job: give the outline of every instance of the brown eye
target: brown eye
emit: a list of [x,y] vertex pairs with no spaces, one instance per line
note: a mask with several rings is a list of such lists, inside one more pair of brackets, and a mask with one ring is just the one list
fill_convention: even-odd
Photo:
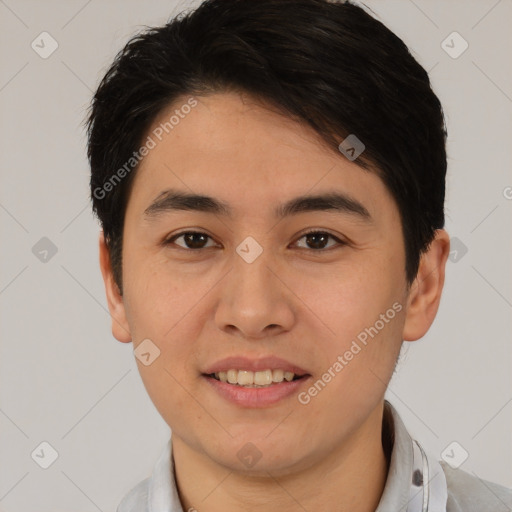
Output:
[[183,238],[183,245],[177,244],[180,248],[195,250],[207,248],[206,244],[207,240],[212,238],[210,236],[204,233],[191,231],[192,232],[186,232],[175,235],[166,241],[165,244],[168,245],[174,243],[177,239]]
[[[304,238],[306,241],[307,247],[303,247],[303,248],[315,250],[322,250],[326,248],[327,244],[329,239],[333,239],[340,245],[345,245],[344,242],[339,239],[333,235],[327,232],[317,231],[312,231],[307,233],[303,234],[299,240]],[[331,248],[333,246],[327,247],[327,248]]]

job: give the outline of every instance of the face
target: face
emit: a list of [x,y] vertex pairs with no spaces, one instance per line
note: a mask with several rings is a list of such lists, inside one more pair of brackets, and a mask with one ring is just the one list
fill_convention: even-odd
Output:
[[[114,335],[122,342],[133,341],[134,349],[152,354],[137,363],[147,392],[174,434],[195,451],[228,468],[244,470],[243,455],[260,457],[257,469],[281,472],[304,467],[336,450],[365,424],[382,400],[403,340],[424,334],[436,312],[422,323],[409,319],[411,332],[405,333],[411,304],[405,281],[405,251],[398,208],[380,179],[324,146],[312,130],[270,110],[247,96],[230,93],[195,98],[197,105],[184,109],[188,96],[161,114],[148,133],[156,144],[145,157],[135,177],[126,210],[123,249],[123,297],[109,293]],[[301,378],[260,388],[248,388],[214,379],[206,374],[229,370],[262,371],[257,377],[259,383],[275,375],[279,381],[280,370],[294,370]],[[176,201],[169,192],[207,196],[212,200]],[[161,127],[178,108],[181,114],[167,134]],[[329,195],[332,200],[298,201],[300,197]],[[248,372],[230,372],[231,378],[250,379]],[[108,274],[108,263],[104,263],[104,277]]]

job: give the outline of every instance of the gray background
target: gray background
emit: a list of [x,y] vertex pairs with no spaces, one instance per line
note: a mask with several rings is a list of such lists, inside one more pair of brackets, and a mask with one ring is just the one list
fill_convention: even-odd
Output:
[[[122,344],[113,339],[98,262],[98,225],[90,211],[88,199],[88,169],[82,123],[91,94],[116,52],[143,25],[163,24],[171,14],[198,2],[98,0],[55,1],[0,0],[0,137],[1,157],[0,222],[2,243],[0,285],[1,328],[0,381],[0,511],[113,511],[126,492],[149,474],[170,433],[147,396],[139,376],[130,344]],[[511,185],[512,86],[510,69],[512,0],[451,1],[385,0],[366,2],[407,44],[429,73],[447,115],[449,165],[446,208],[447,228],[458,247],[467,246],[448,262],[445,290],[437,318],[429,333],[420,341],[405,344],[402,359],[387,394],[411,432],[437,458],[455,440],[470,454],[461,469],[512,488],[511,281]],[[469,48],[457,58],[449,57],[440,43],[455,30],[469,43]],[[45,60],[30,47],[43,30],[49,32],[60,46]],[[45,440],[60,455],[48,469],[42,469],[30,455]],[[31,250],[44,236],[51,240],[58,252],[43,262]]]

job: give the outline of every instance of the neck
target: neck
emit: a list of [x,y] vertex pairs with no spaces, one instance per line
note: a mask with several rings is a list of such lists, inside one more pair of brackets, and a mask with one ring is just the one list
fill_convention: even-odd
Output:
[[300,471],[281,476],[274,476],[268,471],[265,476],[249,476],[218,464],[206,455],[191,448],[178,436],[172,434],[173,455],[177,488],[184,511],[217,512],[255,510],[262,506],[266,512],[290,512],[300,510],[322,510],[326,512],[350,511],[355,512],[374,512],[378,505],[386,483],[388,468],[388,446],[383,442],[382,433],[383,403],[381,403],[353,435],[340,447],[334,448],[328,456]]

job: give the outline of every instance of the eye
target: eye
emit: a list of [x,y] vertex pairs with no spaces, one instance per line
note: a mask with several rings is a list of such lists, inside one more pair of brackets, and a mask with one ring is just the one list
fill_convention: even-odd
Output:
[[304,238],[306,239],[306,244],[310,244],[310,247],[304,247],[307,249],[313,246],[313,250],[318,251],[326,248],[327,241],[330,238],[336,241],[340,245],[346,245],[346,243],[341,240],[333,235],[327,232],[321,231],[316,231],[312,230],[302,235],[299,239],[300,240]]
[[212,238],[204,232],[188,231],[190,232],[184,232],[173,236],[165,241],[163,245],[169,245],[173,243],[182,237],[185,245],[176,244],[180,247],[184,249],[199,250],[197,249],[209,248],[205,244],[206,240]]

